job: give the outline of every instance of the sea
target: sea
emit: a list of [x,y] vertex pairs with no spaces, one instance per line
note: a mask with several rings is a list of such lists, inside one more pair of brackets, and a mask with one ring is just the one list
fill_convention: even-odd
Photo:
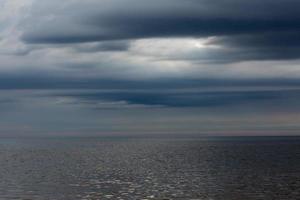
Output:
[[300,199],[300,137],[176,137],[172,138],[162,137],[91,137],[89,138],[6,138],[0,139],[0,200],[7,200],[17,199],[28,200],[100,200],[104,199],[121,200],[258,200],[295,200]]

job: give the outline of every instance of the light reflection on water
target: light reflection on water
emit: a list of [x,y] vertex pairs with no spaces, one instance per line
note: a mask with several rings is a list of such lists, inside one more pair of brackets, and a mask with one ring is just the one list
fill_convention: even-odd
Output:
[[51,200],[78,199],[196,199],[230,200],[235,199],[295,199],[300,198],[300,139],[294,139],[280,138],[271,140],[263,139],[192,139],[99,139],[2,139],[0,143],[0,199],[47,199]]

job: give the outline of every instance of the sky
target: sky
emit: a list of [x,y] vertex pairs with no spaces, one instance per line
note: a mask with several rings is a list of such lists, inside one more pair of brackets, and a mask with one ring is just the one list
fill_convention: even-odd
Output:
[[179,134],[216,135],[300,135],[300,17],[299,13],[300,2],[296,0],[164,0],[70,0],[0,0],[0,136],[71,136]]

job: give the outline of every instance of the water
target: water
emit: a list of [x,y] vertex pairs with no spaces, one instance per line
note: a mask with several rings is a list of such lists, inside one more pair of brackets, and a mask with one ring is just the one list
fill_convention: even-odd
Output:
[[217,200],[280,199],[300,199],[300,138],[284,138],[228,138],[156,139],[111,138],[67,139],[0,139],[0,199],[66,200],[83,199],[138,199],[178,199],[182,200],[189,199]]

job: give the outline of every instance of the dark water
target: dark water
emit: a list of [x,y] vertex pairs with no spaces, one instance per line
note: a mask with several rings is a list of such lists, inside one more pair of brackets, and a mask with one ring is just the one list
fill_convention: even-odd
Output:
[[236,200],[259,199],[282,200],[287,199],[291,200],[300,199],[300,138],[243,138],[169,139],[92,139],[0,139],[0,199],[36,199],[40,200],[47,199],[51,200],[78,199],[171,199]]

